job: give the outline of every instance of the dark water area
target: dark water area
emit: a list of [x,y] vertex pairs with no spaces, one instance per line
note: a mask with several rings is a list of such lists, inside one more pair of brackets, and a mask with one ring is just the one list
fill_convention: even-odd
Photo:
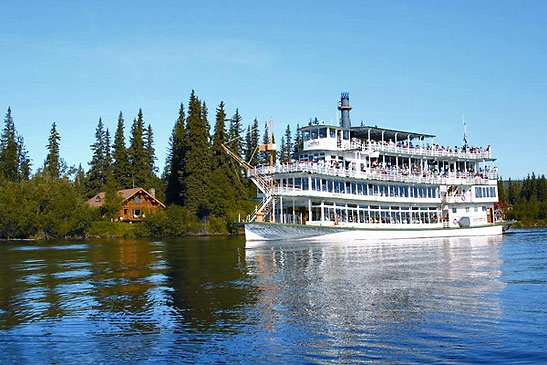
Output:
[[346,243],[313,244],[302,243],[245,250],[242,238],[194,238],[158,241],[142,240],[112,240],[77,242],[0,242],[0,363],[217,363],[221,362],[314,363],[393,362],[547,363],[547,230],[534,230],[493,237],[388,241],[364,244]]

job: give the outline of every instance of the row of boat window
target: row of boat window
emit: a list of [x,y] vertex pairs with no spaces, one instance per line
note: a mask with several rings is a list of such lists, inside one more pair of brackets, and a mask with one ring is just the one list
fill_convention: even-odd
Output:
[[[307,130],[303,132],[303,137],[304,141],[307,141],[311,139],[320,139],[327,138],[327,127],[323,127],[323,128],[314,129],[310,130]],[[332,128],[328,128],[329,131],[329,137],[332,138],[336,138],[337,132],[341,131]],[[350,136],[348,131],[343,129],[342,136],[344,140],[349,140]]]
[[[439,198],[439,187],[412,186],[393,184],[367,183],[363,183],[313,177],[311,180],[311,190],[323,192],[347,194],[376,196],[389,197],[420,198]],[[284,178],[275,180],[276,185],[289,188],[294,187],[295,190],[309,190],[309,185],[308,178]]]
[[476,198],[483,198],[492,197],[496,197],[496,188],[494,187],[475,187],[475,194]]
[[374,206],[349,204],[345,206],[336,205],[331,203],[331,206],[325,206],[329,203],[325,202],[323,208],[323,215],[321,218],[321,206],[312,205],[312,220],[319,221],[330,221],[335,223],[339,222],[380,224],[430,224],[439,223],[440,215],[436,207],[410,207],[388,206]]

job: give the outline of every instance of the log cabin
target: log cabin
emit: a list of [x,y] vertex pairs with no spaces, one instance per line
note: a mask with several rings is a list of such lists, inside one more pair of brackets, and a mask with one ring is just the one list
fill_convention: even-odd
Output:
[[[116,221],[133,222],[141,221],[145,217],[147,213],[154,211],[159,208],[165,208],[164,204],[155,198],[155,190],[151,188],[149,192],[142,188],[138,187],[137,188],[125,189],[117,191],[117,192],[123,199]],[[105,192],[100,192],[87,201],[89,205],[95,208],[100,208],[105,202]]]

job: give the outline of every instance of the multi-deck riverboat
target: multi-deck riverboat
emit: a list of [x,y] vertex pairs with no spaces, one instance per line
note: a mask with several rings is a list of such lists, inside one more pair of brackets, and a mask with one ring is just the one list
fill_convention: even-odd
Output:
[[[399,238],[439,237],[501,234],[510,224],[494,208],[498,200],[497,173],[491,148],[470,147],[465,141],[462,147],[443,147],[434,143],[435,135],[396,130],[364,125],[351,127],[349,115],[349,95],[343,92],[338,107],[341,112],[340,125],[333,125],[316,121],[300,129],[303,143],[295,158],[289,162],[252,167],[240,160],[261,192],[262,200],[244,224],[247,246],[252,246],[252,241],[277,240],[301,240],[338,241]],[[266,152],[275,151],[275,145],[267,144],[259,147]]]

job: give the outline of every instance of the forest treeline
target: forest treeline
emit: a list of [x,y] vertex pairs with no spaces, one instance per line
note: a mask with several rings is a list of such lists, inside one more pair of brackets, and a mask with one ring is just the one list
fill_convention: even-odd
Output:
[[538,177],[533,172],[522,180],[516,181],[509,180],[498,183],[500,201],[504,207],[508,218],[517,220],[519,226],[526,227],[547,227],[547,179],[544,174]]
[[[229,119],[222,101],[215,110],[214,127],[210,126],[207,105],[192,91],[186,107],[181,103],[171,134],[164,168],[160,170],[156,164],[153,130],[151,124],[146,124],[142,109],[133,120],[126,140],[124,115],[120,112],[113,136],[100,117],[96,126],[94,143],[90,146],[92,155],[87,168],[68,166],[60,154],[61,136],[53,122],[46,145],[47,153],[45,160],[32,172],[32,165],[22,136],[16,130],[11,109],[7,110],[0,139],[0,238],[64,238],[108,235],[112,232],[130,233],[136,236],[229,233],[235,230],[233,223],[250,212],[255,207],[256,190],[241,168],[222,148],[223,143],[252,165],[268,162],[271,158],[289,161],[301,143],[300,137],[293,137],[289,125],[282,137],[279,151],[271,157],[268,152],[258,152],[258,144],[274,142],[266,121],[261,136],[256,118],[245,128],[238,108]],[[132,225],[112,222],[120,208],[121,200],[115,191],[140,186],[148,190],[155,189],[157,198],[166,203],[168,208],[146,216],[141,224]],[[85,201],[102,190],[106,193],[106,202],[99,210],[90,208]]]

